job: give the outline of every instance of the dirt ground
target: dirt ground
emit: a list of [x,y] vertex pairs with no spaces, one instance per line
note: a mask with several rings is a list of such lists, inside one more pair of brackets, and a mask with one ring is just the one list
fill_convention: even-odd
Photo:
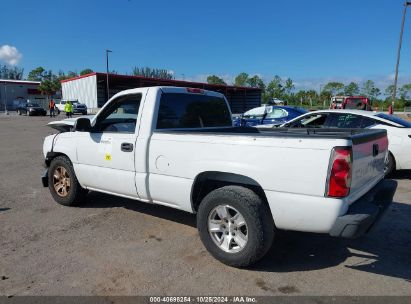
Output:
[[73,208],[60,206],[53,201],[47,188],[42,187],[40,177],[43,169],[42,142],[44,137],[53,131],[44,125],[51,119],[47,117],[6,116],[0,114],[0,295],[411,295],[411,172],[403,172],[394,176],[399,184],[394,202],[377,228],[365,237],[355,240],[336,239],[323,235],[289,232],[278,232],[273,247],[264,259],[250,269],[237,269],[228,267],[213,259],[205,250],[198,237],[194,215],[160,206],[149,205],[139,202],[97,193],[91,193],[85,205]]

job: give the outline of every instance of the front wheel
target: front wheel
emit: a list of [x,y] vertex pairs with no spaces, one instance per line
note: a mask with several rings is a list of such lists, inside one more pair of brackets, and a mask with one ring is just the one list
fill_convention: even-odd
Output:
[[49,189],[53,197],[56,202],[62,205],[68,206],[72,206],[77,205],[84,201],[86,195],[88,191],[86,189],[82,188],[77,179],[70,161],[67,157],[63,156],[59,156],[52,160],[50,166],[48,175],[48,179]]
[[197,224],[201,240],[208,251],[218,260],[228,265],[235,267],[246,267],[256,262],[264,256],[271,246],[274,235],[274,223],[269,209],[265,202],[254,192],[250,189],[238,186],[226,186],[213,191],[206,196],[201,203],[197,215]]

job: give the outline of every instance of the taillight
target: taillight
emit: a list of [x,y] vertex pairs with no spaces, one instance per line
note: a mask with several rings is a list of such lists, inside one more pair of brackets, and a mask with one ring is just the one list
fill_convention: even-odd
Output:
[[204,90],[197,88],[187,88],[187,92],[192,93],[203,94],[204,92]]
[[345,197],[349,194],[351,185],[352,169],[352,151],[351,147],[335,147],[332,152],[332,157],[331,155],[328,183],[327,196],[332,197]]

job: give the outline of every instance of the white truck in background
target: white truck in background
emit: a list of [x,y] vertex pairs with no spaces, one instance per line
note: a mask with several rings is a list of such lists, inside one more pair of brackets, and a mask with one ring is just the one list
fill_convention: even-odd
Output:
[[383,180],[388,141],[385,130],[319,129],[291,129],[281,128],[265,131],[249,128],[232,128],[231,112],[224,95],[195,88],[151,87],[128,90],[118,93],[107,102],[97,115],[91,118],[85,117],[52,123],[60,132],[45,138],[43,149],[46,167],[42,180],[44,186],[48,186],[55,201],[70,207],[84,201],[88,191],[97,191],[154,204],[164,205],[196,214],[200,237],[208,251],[217,259],[231,266],[245,267],[259,260],[270,249],[276,229],[324,233],[340,237],[356,237],[365,234],[391,203],[396,187],[395,181]]

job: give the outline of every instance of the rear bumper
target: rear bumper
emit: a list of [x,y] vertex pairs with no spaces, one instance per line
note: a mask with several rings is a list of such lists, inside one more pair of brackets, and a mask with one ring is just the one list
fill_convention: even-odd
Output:
[[350,206],[346,214],[338,217],[335,223],[329,233],[330,235],[335,237],[354,238],[361,236],[370,231],[370,230],[381,217],[391,204],[397,187],[397,182],[392,180],[382,180],[372,189],[365,195],[352,204]]

